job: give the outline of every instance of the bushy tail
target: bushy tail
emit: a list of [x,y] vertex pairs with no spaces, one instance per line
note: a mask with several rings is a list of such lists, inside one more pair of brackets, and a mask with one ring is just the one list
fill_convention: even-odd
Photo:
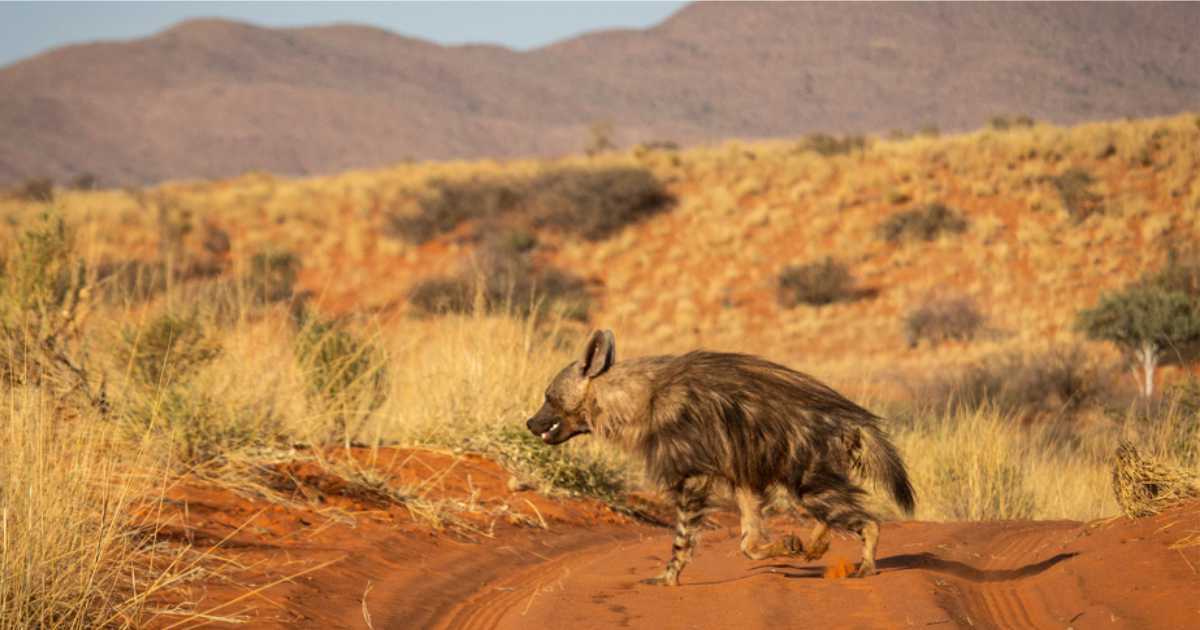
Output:
[[860,460],[864,475],[868,478],[886,487],[897,504],[905,514],[911,516],[915,506],[915,495],[902,459],[896,449],[882,429],[871,423],[860,427],[862,439],[862,449]]

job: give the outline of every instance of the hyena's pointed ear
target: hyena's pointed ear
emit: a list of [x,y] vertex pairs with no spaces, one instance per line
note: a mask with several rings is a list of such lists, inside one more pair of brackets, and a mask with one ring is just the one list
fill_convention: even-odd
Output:
[[606,372],[615,361],[615,342],[613,333],[609,330],[598,330],[592,334],[585,348],[581,373],[585,378],[594,378]]

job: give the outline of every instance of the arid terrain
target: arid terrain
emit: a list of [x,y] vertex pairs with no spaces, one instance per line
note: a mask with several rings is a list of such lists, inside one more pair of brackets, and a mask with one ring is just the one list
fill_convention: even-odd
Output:
[[[1200,117],[1190,114],[1062,127],[1012,117],[960,135],[819,136],[674,149],[661,146],[543,160],[424,162],[310,178],[251,173],[228,179],[88,191],[25,181],[0,199],[5,260],[0,286],[1,431],[9,447],[0,463],[0,576],[0,627],[292,628],[745,627],[1180,628],[1200,624],[1199,391],[1186,347],[1163,360],[1148,398],[1117,345],[1088,334],[1080,314],[1130,284],[1170,287],[1172,298],[1195,309],[1200,270]],[[702,348],[756,353],[813,374],[882,415],[907,464],[919,500],[910,520],[873,495],[868,499],[884,518],[877,577],[850,579],[858,544],[843,536],[821,560],[748,561],[738,551],[736,515],[720,508],[706,522],[696,559],[675,589],[644,586],[671,550],[670,510],[628,457],[587,437],[550,449],[523,428],[553,374],[578,356],[584,332],[610,327],[621,358]],[[770,519],[776,533],[810,529],[803,514],[777,500]],[[1116,457],[1122,440],[1138,449],[1134,459]]]
[[253,170],[285,175],[328,174],[351,168],[381,167],[407,160],[552,156],[581,152],[590,142],[589,130],[595,123],[611,123],[610,140],[623,147],[650,141],[671,141],[687,145],[730,138],[781,138],[816,132],[877,134],[935,128],[948,132],[974,129],[995,116],[1026,116],[1058,123],[1164,115],[1195,108],[1200,96],[1195,33],[1200,29],[1200,9],[1194,3],[788,3],[695,3],[651,29],[596,32],[525,52],[494,46],[442,46],[357,24],[275,29],[219,20],[195,20],[136,41],[91,43],[54,50],[0,69],[0,184],[47,176],[65,182],[89,173],[106,186],[154,183],[169,179],[227,177]]

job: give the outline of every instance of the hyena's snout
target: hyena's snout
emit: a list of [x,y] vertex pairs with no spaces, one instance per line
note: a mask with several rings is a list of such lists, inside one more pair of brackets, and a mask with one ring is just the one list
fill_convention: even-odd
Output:
[[530,432],[539,437],[547,444],[558,444],[566,441],[578,435],[589,432],[588,428],[580,423],[571,421],[571,418],[559,415],[547,405],[543,405],[535,415],[527,421],[526,425]]

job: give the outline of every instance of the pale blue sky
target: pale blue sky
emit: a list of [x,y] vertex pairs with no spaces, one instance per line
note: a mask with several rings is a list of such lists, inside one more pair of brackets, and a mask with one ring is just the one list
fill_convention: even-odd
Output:
[[369,24],[402,34],[448,44],[471,42],[496,43],[519,49],[535,48],[586,31],[626,27],[645,27],[658,23],[686,3],[680,2],[406,2],[384,3],[354,2],[0,2],[0,67],[63,44],[136,38],[155,33],[181,20],[194,17],[222,17],[267,26],[291,26],[347,22]]

